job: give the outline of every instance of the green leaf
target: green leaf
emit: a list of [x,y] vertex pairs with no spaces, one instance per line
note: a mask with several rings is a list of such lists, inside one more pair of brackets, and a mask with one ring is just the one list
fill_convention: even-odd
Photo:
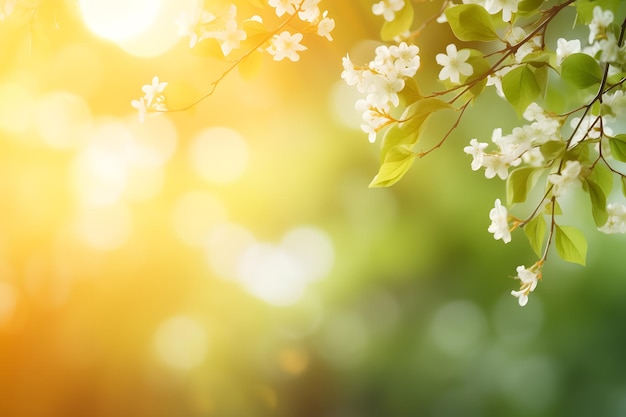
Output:
[[545,160],[549,162],[558,158],[561,157],[566,148],[566,144],[562,141],[552,140],[544,143],[540,146],[540,150]]
[[586,262],[587,242],[583,234],[577,228],[570,226],[560,226],[556,225],[555,232],[555,243],[557,252],[562,259],[568,262],[580,264],[584,266]]
[[524,202],[530,189],[531,189],[536,181],[537,174],[543,170],[532,167],[522,167],[511,171],[507,179],[506,185],[507,205],[509,205],[516,203]]
[[587,178],[592,181],[599,185],[602,190],[607,197],[610,195],[613,188],[614,182],[613,174],[610,170],[605,164],[601,163],[597,163]]
[[540,95],[541,89],[532,70],[528,68],[528,64],[516,68],[507,73],[502,79],[502,88],[506,98],[520,116],[528,106],[532,102]]
[[[551,199],[545,206],[544,211],[543,209],[544,214],[551,216],[554,215],[562,215],[562,210],[560,206],[560,205],[556,199]],[[554,211],[553,213],[553,209],[554,207]]]
[[583,53],[574,53],[563,60],[561,71],[561,77],[568,83],[577,88],[583,89],[592,86],[601,82],[603,74],[603,72],[599,64],[595,59],[588,55]]
[[382,26],[380,34],[382,41],[392,41],[397,36],[402,34],[407,31],[409,31],[414,19],[414,10],[411,2],[407,1],[402,9],[396,13],[394,20],[390,21],[385,21]]
[[419,87],[415,78],[406,78],[405,81],[405,85],[403,89],[398,93],[398,95],[402,103],[406,106],[410,105],[423,98],[423,96],[420,91]]
[[369,187],[387,187],[392,185],[399,181],[410,168],[414,161],[416,154],[412,152],[409,146],[403,145],[399,145],[392,148],[386,153],[385,158],[377,174],[369,185]]
[[626,162],[626,134],[620,134],[609,138],[609,143],[611,151],[613,158],[619,161]]
[[419,141],[422,130],[422,126],[429,116],[435,112],[444,109],[449,109],[454,108],[445,101],[435,98],[427,98],[418,101],[406,108],[400,118],[403,122],[393,126],[387,131],[383,137],[383,143],[381,151],[381,161],[385,161],[387,152],[391,149],[398,145],[413,145]]
[[586,188],[589,194],[592,206],[592,213],[596,226],[600,227],[606,223],[608,219],[607,207],[607,199],[605,194],[600,185],[591,180],[587,179],[586,183]]
[[551,54],[542,50],[538,50],[540,51],[533,52],[527,55],[522,59],[522,63],[527,63],[535,67],[543,67],[548,65],[550,61]]
[[541,252],[543,245],[544,238],[546,233],[546,223],[543,215],[539,214],[534,218],[527,223],[524,227],[524,231],[529,241],[531,247],[537,255],[538,257],[542,256]]
[[[536,80],[539,87],[540,91],[539,95],[544,97],[546,92],[548,83],[548,65],[544,65],[535,68],[533,72]],[[530,65],[534,65],[531,62]]]
[[543,4],[545,0],[523,0],[519,2],[518,7],[518,12],[521,13],[529,12],[533,11],[537,9]]
[[476,4],[460,4],[446,9],[445,14],[451,28],[457,38],[462,41],[490,41],[497,40],[498,36],[491,16],[483,7]]

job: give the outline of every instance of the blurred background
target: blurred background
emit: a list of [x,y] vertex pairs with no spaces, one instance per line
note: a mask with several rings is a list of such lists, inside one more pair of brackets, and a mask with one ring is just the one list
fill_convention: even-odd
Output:
[[[515,114],[490,95],[466,113],[463,123],[443,148],[417,163],[400,183],[389,189],[367,189],[378,167],[378,150],[359,129],[360,115],[353,109],[357,94],[340,79],[342,55],[364,64],[372,58],[382,19],[371,14],[372,1],[322,1],[336,22],[333,42],[307,34],[300,62],[274,62],[267,54],[253,71],[232,72],[220,82],[214,94],[188,111],[149,116],[142,125],[130,103],[155,76],[169,83],[168,103],[173,107],[186,105],[204,94],[225,69],[224,62],[195,52],[178,35],[174,20],[190,1],[18,0],[14,8],[0,0],[0,206],[0,417],[115,416],[177,417],[214,416],[345,417],[394,416],[626,416],[626,270],[624,237],[596,234],[584,199],[572,198],[570,224],[585,225],[590,245],[587,268],[566,264],[553,255],[544,270],[544,279],[523,309],[509,293],[518,286],[514,267],[537,260],[519,231],[506,246],[486,232],[494,199],[504,197],[504,184],[470,171],[470,158],[461,151],[471,137],[488,139],[494,126],[509,130],[516,123]],[[420,40],[422,72],[436,74],[432,58],[451,41],[443,27],[431,27]],[[433,145],[449,125],[452,115],[442,115],[429,123]],[[238,16],[267,13],[239,0]],[[418,3],[417,22],[426,18],[438,5]],[[264,15],[270,28],[278,18]]]

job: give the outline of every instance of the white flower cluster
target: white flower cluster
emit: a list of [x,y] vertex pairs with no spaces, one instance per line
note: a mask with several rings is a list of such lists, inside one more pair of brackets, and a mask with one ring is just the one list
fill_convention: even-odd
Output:
[[609,71],[612,74],[624,69],[626,61],[626,48],[624,45],[620,46],[618,40],[613,32],[608,30],[609,26],[614,22],[614,15],[612,11],[602,9],[596,5],[593,10],[593,17],[588,26],[589,30],[588,41],[589,45],[583,48],[579,39],[569,40],[560,37],[557,41],[556,57],[558,65],[569,55],[582,52],[598,60],[599,62],[611,64]]
[[610,24],[613,23],[614,17],[613,12],[609,10],[603,10],[597,5],[593,10],[593,16],[592,20],[589,24],[589,34],[588,41],[590,46],[585,48],[584,52],[592,56],[597,56],[597,52],[601,52],[600,60],[604,62],[613,62],[617,60],[619,51],[623,55],[623,48],[620,50],[617,40],[614,34],[607,31]]
[[560,171],[559,173],[550,174],[547,181],[553,185],[552,193],[554,197],[558,197],[564,195],[572,186],[581,183],[579,178],[582,167],[579,161],[575,160],[568,160]]
[[[544,261],[540,261],[528,269],[523,266],[518,266],[516,279],[520,279],[520,290],[516,291],[511,291],[511,294],[517,298],[520,306],[525,306],[528,301],[528,296],[530,292],[534,291],[541,276],[540,268]],[[494,207],[490,212],[489,216],[491,221],[488,231],[494,234],[495,240],[502,239],[505,244],[511,241],[511,231],[509,227],[509,216],[507,208],[502,205],[500,200],[496,199]],[[624,207],[624,212],[626,215],[626,207]]]
[[499,148],[493,152],[484,152],[489,144],[480,142],[476,139],[471,139],[470,144],[464,148],[464,152],[474,157],[470,168],[475,171],[481,168],[485,168],[485,178],[493,178],[497,175],[501,179],[505,180],[509,176],[508,168],[517,166],[524,162],[532,166],[542,166],[546,162],[540,150],[540,146],[548,141],[563,141],[560,132],[562,122],[560,118],[550,116],[537,103],[531,103],[524,113],[524,119],[533,123],[514,128],[511,134],[502,136],[502,128],[497,128],[493,131],[492,142]]
[[[247,34],[243,25],[237,21],[237,9],[235,4],[231,4],[217,13],[212,13],[203,9],[202,1],[197,1],[194,8],[182,14],[176,21],[179,27],[179,36],[190,38],[189,46],[193,47],[202,40],[214,38],[219,44],[223,54],[226,57],[241,46],[241,42],[247,40]],[[331,33],[335,26],[334,20],[328,16],[328,11],[321,12],[318,5],[322,0],[268,0],[268,6],[272,7],[279,18],[285,15],[297,15],[300,20],[306,23],[320,36],[332,40]],[[271,54],[275,60],[279,61],[285,58],[295,61],[299,60],[298,52],[307,48],[300,44],[303,37],[301,33],[292,34],[286,30],[271,37],[268,48],[263,49]],[[262,24],[261,16],[254,16],[248,19]]]
[[179,28],[179,36],[183,37],[188,36],[190,37],[189,47],[193,47],[199,42],[203,40],[212,38],[217,40],[224,56],[228,55],[234,50],[239,48],[241,42],[247,38],[246,33],[237,20],[237,9],[235,4],[232,4],[228,7],[215,14],[209,12],[203,9],[202,2],[197,2],[194,7],[189,11],[182,13],[176,21]]
[[[558,38],[556,48],[556,64],[560,66],[564,59],[573,54],[582,52],[592,57],[602,63],[610,63],[609,74],[613,74],[625,69],[626,65],[626,45],[620,46],[614,33],[608,30],[614,19],[613,13],[609,10],[603,10],[597,5],[593,10],[593,18],[589,25],[589,45],[583,48],[579,39],[568,40],[564,38]],[[495,86],[499,95],[504,98],[501,86],[501,78],[521,63],[525,57],[532,53],[543,50],[543,44],[542,37],[538,34],[520,45],[515,52],[515,60],[518,65],[509,65],[498,70],[493,74],[488,76],[488,85]],[[528,37],[527,31],[515,25],[506,35],[506,41],[511,45],[518,45]],[[489,8],[490,4],[500,3],[504,6],[508,3],[512,13],[517,12],[517,1],[464,0],[464,3],[477,3],[483,6],[491,13],[495,8]]]
[[414,76],[420,66],[419,48],[415,45],[410,45],[404,42],[397,45],[388,46],[382,45],[377,47],[375,51],[375,58],[365,67],[356,66],[351,60],[349,55],[343,58],[343,71],[341,76],[349,86],[355,86],[360,93],[366,94],[365,98],[357,100],[356,109],[363,111],[362,119],[365,123],[361,125],[362,130],[367,133],[370,142],[374,142],[378,131],[387,125],[395,121],[390,112],[399,105],[399,98],[398,93],[404,89],[406,79]]
[[[285,14],[292,15],[296,14],[301,21],[307,23],[314,29],[318,36],[324,37],[330,41],[333,40],[331,33],[335,26],[334,19],[328,17],[328,11],[322,12],[319,6],[320,0],[268,0],[268,4],[275,9],[276,14],[279,18]],[[302,33],[296,33],[292,34],[286,30],[281,33],[274,35],[270,41],[270,45],[265,50],[277,61],[287,58],[293,61],[299,61],[299,57],[298,52],[306,50],[306,46],[300,44],[303,38]]]
[[166,82],[160,82],[158,77],[154,76],[151,84],[143,85],[142,90],[145,95],[137,100],[132,100],[131,104],[138,112],[140,121],[143,122],[148,111],[149,112],[158,112],[167,111],[167,109],[163,92],[168,83]]

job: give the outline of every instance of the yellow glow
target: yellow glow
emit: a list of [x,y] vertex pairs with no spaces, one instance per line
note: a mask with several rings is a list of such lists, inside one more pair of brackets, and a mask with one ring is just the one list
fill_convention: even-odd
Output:
[[137,36],[147,29],[156,17],[161,6],[161,1],[157,0],[79,0],[80,9],[84,20],[89,29],[97,35],[103,38],[116,42],[123,41]]
[[174,208],[173,215],[173,226],[175,231],[181,240],[190,245],[204,245],[208,240],[213,228],[225,221],[227,216],[227,212],[222,202],[217,198],[207,192],[195,191],[186,194],[179,198]]
[[172,368],[179,370],[190,370],[200,365],[205,359],[208,347],[208,338],[205,329],[195,320],[189,317],[183,316],[175,316],[162,323],[157,330],[154,340],[154,348],[159,359],[165,364]]
[[12,82],[8,82],[0,85],[0,129],[15,133],[22,133],[28,130],[31,125],[35,98],[34,94],[24,83]]
[[45,143],[55,148],[71,148],[80,144],[85,141],[91,119],[91,113],[88,105],[85,100],[78,96],[67,92],[58,91],[47,94],[39,100],[36,109],[36,124],[38,132]]
[[235,181],[243,174],[248,162],[248,147],[242,136],[232,129],[224,127],[214,127],[205,129],[198,133],[193,140],[190,157],[192,165],[198,174],[208,181],[213,183],[222,184],[230,183]]
[[74,166],[73,178],[76,191],[83,205],[95,206],[111,204],[117,202],[124,192],[129,174],[129,164],[132,154],[133,136],[131,131],[121,122],[106,120],[93,130],[90,136],[89,143],[77,156]]
[[145,201],[156,196],[161,191],[164,181],[164,177],[165,175],[161,167],[133,167],[129,170],[125,185],[124,196],[133,201]]
[[127,121],[126,126],[130,131],[132,138],[130,161],[133,165],[144,167],[154,167],[161,166],[167,162],[174,153],[177,146],[178,135],[174,125],[166,116],[147,118],[142,124],[138,119],[134,113],[131,118]]
[[1,326],[8,322],[11,318],[16,307],[17,303],[17,295],[15,290],[13,286],[7,283],[0,282],[0,326]]
[[126,241],[130,235],[132,227],[132,216],[130,210],[125,205],[119,204],[109,206],[86,208],[78,214],[75,225],[75,229],[79,238],[90,247],[100,250],[112,250],[121,247]]
[[224,223],[213,228],[206,242],[206,256],[212,270],[219,277],[223,279],[236,279],[237,273],[239,259],[244,251],[255,242],[255,238],[250,231],[242,226],[230,223]]

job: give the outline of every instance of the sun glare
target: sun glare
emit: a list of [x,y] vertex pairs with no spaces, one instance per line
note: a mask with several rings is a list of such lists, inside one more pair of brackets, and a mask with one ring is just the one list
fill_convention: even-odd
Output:
[[89,29],[99,36],[106,39],[116,42],[121,42],[130,39],[139,35],[149,27],[157,16],[161,7],[161,1],[157,0],[79,0],[80,9],[84,20]]

